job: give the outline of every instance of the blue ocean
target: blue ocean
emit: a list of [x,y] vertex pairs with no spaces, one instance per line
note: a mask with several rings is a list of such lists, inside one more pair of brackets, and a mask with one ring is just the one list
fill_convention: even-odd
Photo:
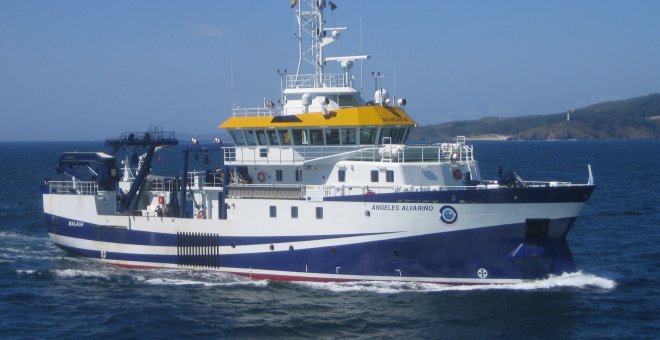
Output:
[[[513,170],[526,180],[588,181],[587,164],[591,164],[597,188],[568,237],[579,272],[522,284],[490,286],[448,286],[414,283],[308,283],[255,281],[216,272],[177,270],[132,270],[115,268],[93,261],[69,256],[49,240],[43,220],[39,184],[46,178],[55,176],[55,163],[61,151],[88,151],[103,149],[101,142],[0,143],[0,177],[3,183],[0,199],[0,338],[219,338],[316,338],[320,337],[381,338],[660,338],[660,141],[630,141],[473,142],[483,178],[496,178],[498,166]],[[173,173],[182,160],[180,149],[170,149],[162,153],[156,164]]]

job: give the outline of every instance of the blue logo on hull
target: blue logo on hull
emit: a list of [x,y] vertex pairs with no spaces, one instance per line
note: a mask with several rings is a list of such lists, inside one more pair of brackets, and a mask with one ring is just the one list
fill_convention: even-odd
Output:
[[447,224],[452,224],[457,221],[458,216],[457,211],[452,207],[448,205],[444,206],[440,209],[441,218],[442,222],[443,222]]

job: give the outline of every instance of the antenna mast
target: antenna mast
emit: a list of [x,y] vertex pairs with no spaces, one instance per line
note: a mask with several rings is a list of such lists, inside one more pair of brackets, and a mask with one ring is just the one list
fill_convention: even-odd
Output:
[[[323,47],[335,41],[339,38],[339,31],[348,29],[344,27],[336,28],[324,28],[323,10],[327,7],[325,0],[299,0],[296,16],[298,23],[298,32],[296,36],[299,46],[299,60],[296,75],[296,81],[301,73],[301,66],[304,61],[313,67],[315,76],[315,87],[322,87],[323,83],[324,67],[325,62],[323,52]],[[303,36],[305,40],[309,39],[309,46],[306,50],[303,45]],[[329,2],[331,9],[337,8],[330,2]]]

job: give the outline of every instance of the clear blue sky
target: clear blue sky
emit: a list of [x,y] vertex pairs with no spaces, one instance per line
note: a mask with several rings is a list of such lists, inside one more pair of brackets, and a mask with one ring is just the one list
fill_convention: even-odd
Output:
[[[270,1],[66,1],[0,0],[0,140],[101,140],[129,130],[144,130],[153,123],[166,129],[189,133],[213,133],[231,111],[230,54],[234,55],[234,85],[238,104],[243,107],[260,106],[264,98],[278,100],[280,84],[276,69],[294,70],[296,65],[295,20],[288,0]],[[353,55],[360,52],[360,19],[362,23],[362,49],[373,58],[364,64],[364,75],[377,70],[388,74],[384,84],[393,92],[393,79],[396,72],[396,95],[408,99],[408,112],[422,124],[483,117],[555,113],[606,100],[621,99],[660,92],[660,1],[645,0],[523,1],[411,1],[333,0],[340,8],[327,16],[328,25],[351,27],[328,51],[328,55]],[[365,75],[365,97],[372,97],[373,80]]]

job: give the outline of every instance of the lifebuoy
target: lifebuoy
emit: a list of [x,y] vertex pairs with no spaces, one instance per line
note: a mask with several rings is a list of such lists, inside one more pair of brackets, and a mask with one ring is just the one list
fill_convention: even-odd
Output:
[[197,215],[197,218],[200,219],[206,219],[206,215],[204,210],[200,210]]
[[453,177],[457,180],[463,179],[462,178],[462,174],[460,168],[457,168],[453,169]]
[[261,183],[263,183],[264,182],[266,178],[266,174],[262,171],[260,171],[257,175],[257,180]]

